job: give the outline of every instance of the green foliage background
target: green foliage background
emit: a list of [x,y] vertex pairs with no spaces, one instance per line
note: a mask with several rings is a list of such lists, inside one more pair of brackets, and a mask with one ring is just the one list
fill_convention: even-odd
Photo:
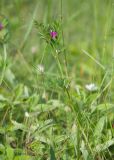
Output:
[[[3,18],[7,19],[8,24],[8,28],[5,28],[5,34],[8,41],[3,41],[0,47],[0,160],[76,160],[114,160],[114,86],[113,82],[114,74],[114,4],[113,0],[32,0],[0,0],[0,12],[2,19],[0,17],[0,24]],[[85,85],[93,83],[98,87],[97,91],[87,90]],[[57,39],[51,39],[50,34],[51,29],[57,32],[58,35]],[[1,31],[0,38],[3,33]]]

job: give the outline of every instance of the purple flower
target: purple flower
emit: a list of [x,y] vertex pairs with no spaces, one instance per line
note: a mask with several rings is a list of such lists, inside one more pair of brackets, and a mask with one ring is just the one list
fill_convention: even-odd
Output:
[[3,28],[3,26],[0,22],[0,32]]
[[55,31],[51,31],[50,34],[51,38],[54,39],[57,37],[57,32]]

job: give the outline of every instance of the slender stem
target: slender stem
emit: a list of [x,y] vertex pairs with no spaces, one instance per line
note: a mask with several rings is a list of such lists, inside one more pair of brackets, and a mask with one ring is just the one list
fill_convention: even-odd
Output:
[[63,42],[64,54],[64,60],[65,68],[66,76],[68,77],[67,64],[67,60],[65,47],[64,38],[63,25],[63,0],[61,0],[61,21],[62,35],[62,42],[63,40],[62,44]]
[[61,74],[61,75],[63,79],[64,75],[60,61],[58,54],[59,53],[56,53],[57,51],[54,45],[52,44],[51,43],[53,50],[54,48],[54,50],[57,55],[55,56],[52,51],[52,54],[54,57],[56,61]]
[[29,39],[30,33],[31,33],[34,22],[34,20],[36,17],[38,8],[39,2],[38,2],[35,7],[33,11],[34,11],[33,14],[33,15],[30,22],[27,27],[27,31],[26,31],[22,42],[20,48],[21,52],[23,50],[26,44],[26,43]]
[[57,55],[56,60],[58,64],[58,66],[60,70],[62,78],[64,77],[61,65],[60,61],[58,56]]
[[105,70],[105,67],[96,59],[86,51],[82,49],[82,52],[90,58],[98,65],[104,70]]
[[4,49],[3,54],[3,68],[0,80],[0,85],[1,85],[4,78],[4,76],[6,68],[6,63],[7,55],[6,44],[3,45],[3,51]]
[[4,64],[6,62],[7,54],[6,48],[6,44],[3,45],[4,51]]
[[9,110],[9,106],[6,110],[1,123],[1,127],[4,123],[4,122]]

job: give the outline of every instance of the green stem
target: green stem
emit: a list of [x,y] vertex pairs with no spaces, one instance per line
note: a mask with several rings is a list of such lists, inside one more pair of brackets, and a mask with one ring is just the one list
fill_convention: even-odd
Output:
[[56,59],[58,66],[59,67],[62,78],[64,77],[61,65],[58,55],[57,55]]
[[62,79],[64,76],[64,75],[61,64],[59,58],[59,56],[55,47],[52,43],[51,46],[52,44],[52,47],[57,55],[55,56],[52,51],[52,54],[54,57],[56,61],[61,74]]
[[63,25],[63,0],[61,0],[61,21],[62,35],[62,39],[63,43],[62,41],[64,50],[63,53],[64,51],[64,57],[65,71],[67,78],[68,76],[67,64],[67,60],[65,47],[64,38]]
[[4,78],[6,67],[6,63],[7,55],[6,44],[4,44],[3,47],[4,52],[3,55],[3,67],[0,80],[0,85],[1,85]]

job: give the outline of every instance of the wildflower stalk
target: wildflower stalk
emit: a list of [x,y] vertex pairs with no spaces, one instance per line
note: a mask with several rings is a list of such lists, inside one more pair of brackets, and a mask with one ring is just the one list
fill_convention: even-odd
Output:
[[[52,53],[53,56],[53,55],[56,61],[59,69],[59,68],[61,75],[62,78],[64,77],[64,73],[63,73],[62,66],[61,65],[57,50],[56,50],[55,46],[52,44],[52,47],[54,49],[54,51],[56,53],[56,56],[53,54],[53,52]],[[57,53],[56,52],[57,52]]]
[[[64,38],[63,25],[63,0],[61,0],[61,24],[62,34],[62,38],[63,48],[66,48],[65,47]],[[64,60],[65,68],[66,76],[68,77],[67,64],[66,50],[64,49]]]
[[60,70],[62,78],[64,77],[64,76],[61,65],[58,55],[56,56],[56,60],[58,64],[58,66]]
[[[89,143],[86,135],[80,123],[80,122],[77,111],[75,110],[74,105],[72,102],[73,102],[72,97],[71,97],[68,89],[66,89],[67,94],[69,99],[69,106],[71,106],[71,107],[74,112],[76,116],[76,123],[78,127],[78,133],[77,136],[79,141],[78,140],[77,153],[77,159],[79,160],[80,158],[80,141],[78,136],[80,135],[78,135],[80,132],[81,132],[88,148],[91,154],[93,155],[93,152],[91,147]],[[63,11],[62,13],[63,8],[62,10],[63,4],[63,0],[61,0],[61,21],[62,35],[62,41],[63,49],[64,47],[65,49],[64,39],[63,24]],[[64,57],[65,71],[67,77],[68,77],[67,64],[66,50],[64,49]],[[100,66],[104,69],[101,65]]]
[[[66,75],[67,79],[69,76],[68,75],[67,64],[67,60],[65,47],[64,38],[63,25],[63,0],[61,0],[61,22],[62,36],[62,41],[63,45],[62,43],[64,50],[63,49],[64,55],[64,60],[65,70]],[[66,92],[68,96],[69,100],[71,99],[70,94],[68,89],[66,87]]]
[[3,80],[6,68],[6,64],[7,54],[6,44],[3,44],[3,68],[0,80],[0,85],[1,85]]

